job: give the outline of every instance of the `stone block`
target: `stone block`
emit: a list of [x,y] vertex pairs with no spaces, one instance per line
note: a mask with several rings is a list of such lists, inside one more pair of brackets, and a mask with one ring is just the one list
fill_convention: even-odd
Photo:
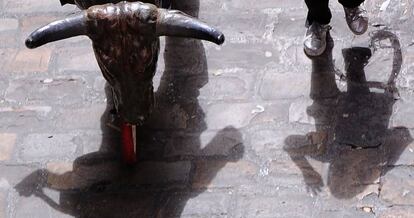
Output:
[[5,67],[7,72],[26,73],[32,73],[36,72],[41,73],[46,73],[49,68],[49,63],[51,59],[52,50],[47,47],[43,47],[36,49],[30,50],[25,48],[21,49],[16,55]]
[[11,159],[15,145],[17,137],[17,135],[12,133],[0,133],[0,161],[6,161]]
[[224,160],[201,160],[196,162],[195,172],[192,184],[193,188],[225,188],[238,186],[250,183],[254,181],[254,177],[258,174],[258,167],[253,163],[244,160],[235,162],[231,162]]
[[401,205],[414,205],[414,183],[412,179],[413,170],[412,167],[406,166],[399,166],[401,167],[396,167],[392,169],[389,168],[387,173],[383,176],[382,181],[381,195],[380,196],[382,200],[389,204],[396,205],[396,204]]
[[76,134],[65,134],[61,133],[55,134],[56,133],[43,134],[37,134],[33,133],[24,138],[22,145],[18,147],[20,147],[20,157],[25,161],[31,162],[38,161],[54,159],[67,159],[73,158],[75,154],[77,149],[76,138]]

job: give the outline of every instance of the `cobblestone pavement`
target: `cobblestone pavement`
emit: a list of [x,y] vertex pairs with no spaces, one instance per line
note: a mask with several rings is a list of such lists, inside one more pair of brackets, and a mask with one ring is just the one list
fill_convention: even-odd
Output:
[[[330,1],[333,15],[331,35],[333,39],[322,57],[310,59],[304,55],[302,45],[306,8],[303,0],[201,0],[181,0],[175,7],[201,18],[225,32],[227,40],[223,47],[195,40],[169,38],[163,39],[159,65],[155,80],[158,106],[152,117],[141,131],[140,163],[129,169],[120,164],[119,133],[110,126],[111,118],[108,114],[110,98],[105,92],[105,82],[98,69],[89,40],[83,36],[47,45],[35,50],[26,49],[23,42],[29,33],[39,26],[76,11],[72,6],[61,7],[58,0],[0,0],[0,217],[231,217],[414,217],[414,94],[414,29],[414,3],[410,0],[372,0],[366,2],[371,24],[368,34],[355,38],[347,28],[341,6],[335,1]],[[387,81],[390,74],[399,72],[395,88],[387,91],[364,81]],[[340,80],[340,73],[347,74],[348,80]]]

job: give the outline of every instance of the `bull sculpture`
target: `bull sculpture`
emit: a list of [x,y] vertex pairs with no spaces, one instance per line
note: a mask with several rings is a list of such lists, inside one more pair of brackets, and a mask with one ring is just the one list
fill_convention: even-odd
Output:
[[[137,143],[136,138],[136,126],[142,125],[151,113],[154,106],[153,78],[155,73],[159,51],[159,36],[186,37],[205,40],[220,44],[224,43],[224,35],[219,31],[198,20],[178,11],[159,8],[155,4],[159,6],[161,2],[157,0],[153,1],[154,4],[138,2],[125,2],[98,0],[87,1],[83,0],[61,0],[61,4],[70,3],[75,3],[82,9],[87,9],[69,16],[62,20],[55,21],[34,31],[26,40],[26,47],[35,48],[50,42],[82,35],[88,36],[93,41],[93,47],[98,64],[105,78],[112,89],[115,108],[123,123],[121,128],[122,136],[122,151],[124,160],[128,165],[136,162]],[[109,3],[102,5],[90,6],[98,3]],[[115,2],[115,4],[107,2]]]

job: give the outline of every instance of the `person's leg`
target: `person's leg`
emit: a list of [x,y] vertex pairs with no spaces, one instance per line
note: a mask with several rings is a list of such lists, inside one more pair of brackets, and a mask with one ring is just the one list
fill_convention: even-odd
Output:
[[308,8],[308,12],[306,25],[308,29],[307,28],[306,34],[304,40],[304,50],[307,55],[312,56],[319,56],[325,51],[326,47],[326,37],[327,33],[330,29],[329,24],[332,16],[329,7],[329,0],[304,0]]
[[362,4],[365,0],[339,0],[339,2],[343,5],[345,13],[347,23],[352,32],[357,35],[360,35],[366,32],[368,27],[368,19],[366,11]]
[[339,3],[345,7],[350,8],[355,8],[361,5],[365,0],[339,0]]
[[308,8],[307,23],[309,25],[313,23],[313,21],[315,21],[321,24],[329,24],[332,16],[329,7],[329,0],[305,0],[305,2]]

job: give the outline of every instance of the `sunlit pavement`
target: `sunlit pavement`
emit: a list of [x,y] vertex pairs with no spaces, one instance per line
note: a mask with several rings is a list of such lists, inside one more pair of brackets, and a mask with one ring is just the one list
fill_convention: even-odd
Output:
[[120,139],[109,112],[110,96],[105,93],[105,81],[100,74],[88,37],[78,37],[50,44],[34,50],[25,49],[24,41],[29,33],[40,26],[79,10],[72,6],[61,7],[58,0],[0,0],[0,217],[209,217],[268,217],[413,217],[414,211],[414,71],[414,6],[412,0],[372,0],[365,3],[371,19],[367,34],[356,37],[348,30],[341,5],[331,0],[333,15],[331,37],[327,51],[321,57],[309,59],[304,53],[302,45],[306,10],[303,0],[221,0],[180,0],[176,7],[217,27],[227,36],[224,46],[189,39],[163,38],[158,70],[154,80],[157,105],[152,117],[140,131],[139,164],[128,168],[120,164]]

